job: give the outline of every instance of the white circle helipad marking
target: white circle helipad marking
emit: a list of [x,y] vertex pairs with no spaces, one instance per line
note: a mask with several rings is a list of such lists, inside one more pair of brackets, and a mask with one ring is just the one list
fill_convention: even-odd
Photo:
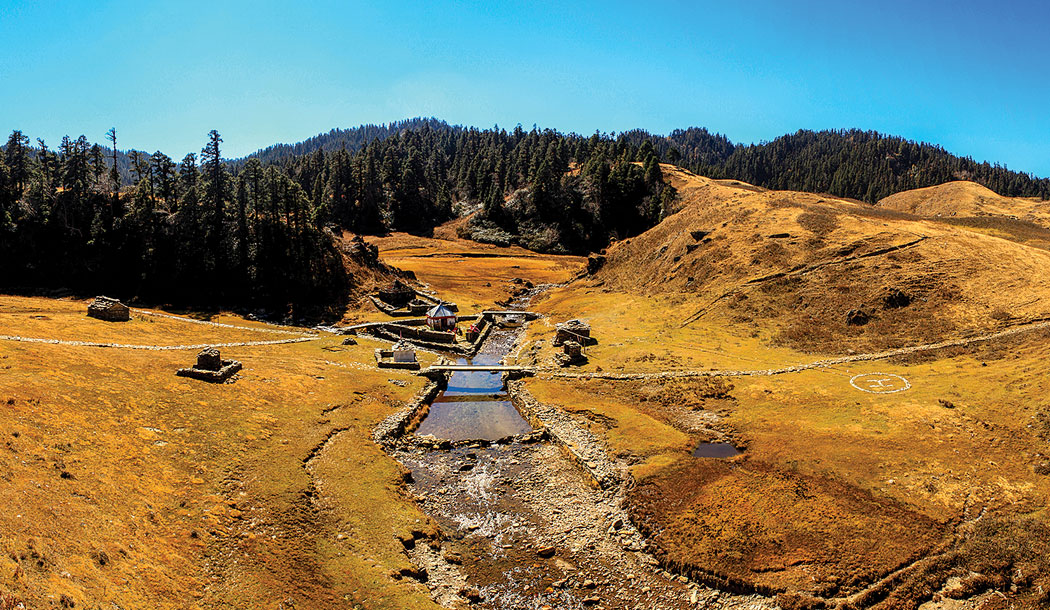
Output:
[[903,377],[895,374],[874,372],[876,373],[864,373],[856,375],[850,378],[849,382],[854,388],[869,393],[884,394],[901,392],[909,389],[911,385],[909,381]]

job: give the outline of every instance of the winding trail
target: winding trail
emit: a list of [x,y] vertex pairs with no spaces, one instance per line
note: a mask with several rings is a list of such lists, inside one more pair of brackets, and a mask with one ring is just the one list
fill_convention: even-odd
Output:
[[973,343],[992,340],[1041,329],[1050,328],[1050,320],[1044,320],[987,334],[889,350],[880,352],[850,355],[779,368],[750,370],[698,370],[670,371],[650,373],[614,373],[610,372],[574,373],[548,369],[537,370],[536,375],[543,378],[634,380],[687,378],[692,377],[718,377],[769,376],[828,367],[840,364],[863,361],[871,361],[950,347],[968,345]]
[[320,339],[320,335],[305,337],[272,340],[218,343],[208,343],[184,345],[141,345],[53,339],[5,335],[0,335],[1,340],[83,347],[130,349],[158,351],[203,349],[209,347],[235,347],[271,345],[306,342]]
[[147,345],[55,339],[12,335],[0,335],[0,340],[83,347],[110,348],[161,351],[203,349],[209,347],[217,347],[221,348],[272,345],[306,342],[319,339],[325,336],[313,331],[252,327],[200,320],[170,314],[138,309],[132,309],[137,314],[162,318],[215,327],[273,334],[298,335],[293,338],[251,341],[173,345]]

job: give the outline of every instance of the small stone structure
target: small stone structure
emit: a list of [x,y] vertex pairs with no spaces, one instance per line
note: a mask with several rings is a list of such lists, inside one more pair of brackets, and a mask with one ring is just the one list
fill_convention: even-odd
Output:
[[192,367],[180,369],[176,372],[177,376],[187,377],[215,383],[222,383],[227,381],[242,369],[242,363],[232,360],[223,360],[218,349],[209,346],[198,353],[196,365]]
[[399,340],[389,349],[376,349],[374,353],[375,359],[378,367],[383,368],[394,368],[416,370],[420,369],[420,364],[416,358],[416,353],[413,347],[407,342],[403,340]]
[[578,342],[574,340],[567,340],[562,344],[563,352],[555,354],[555,359],[559,365],[563,367],[580,364],[587,362],[587,357],[582,352],[582,345]]
[[591,330],[589,325],[581,320],[577,319],[572,319],[556,325],[556,334],[552,344],[555,346],[561,346],[567,341],[574,341],[583,346],[589,345],[593,345],[597,343],[590,335]]
[[414,289],[399,280],[395,280],[392,284],[379,290],[378,295],[380,299],[386,303],[399,307],[404,306],[415,298],[416,294]]
[[402,340],[394,344],[391,349],[394,362],[401,363],[416,362],[416,355],[415,351],[410,344]]
[[93,302],[88,307],[87,316],[107,321],[128,321],[130,318],[130,312],[129,308],[118,300],[104,296],[96,296]]

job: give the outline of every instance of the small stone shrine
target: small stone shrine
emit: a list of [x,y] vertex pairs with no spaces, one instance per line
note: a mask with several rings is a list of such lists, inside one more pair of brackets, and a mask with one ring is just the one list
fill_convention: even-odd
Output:
[[235,374],[241,370],[242,366],[240,362],[232,360],[222,360],[218,349],[209,346],[198,353],[196,365],[192,367],[179,369],[175,375],[216,383],[222,383],[227,381]]

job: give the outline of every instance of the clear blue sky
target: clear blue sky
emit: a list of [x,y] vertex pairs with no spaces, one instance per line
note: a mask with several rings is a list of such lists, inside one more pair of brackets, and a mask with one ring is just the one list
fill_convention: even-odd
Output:
[[940,144],[952,152],[1050,177],[1050,4],[1042,1],[860,1],[578,2],[309,2],[155,2],[132,1],[0,2],[0,130],[20,129],[53,145],[65,134],[102,141],[109,126],[117,127],[120,148],[159,149],[176,158],[202,147],[209,129],[221,131],[225,156],[236,157],[273,143],[298,141],[328,129],[431,115],[451,122],[485,127],[524,124],[585,133],[643,128],[659,133],[692,125],[707,127],[738,142],[769,140],[794,130],[859,127]]

